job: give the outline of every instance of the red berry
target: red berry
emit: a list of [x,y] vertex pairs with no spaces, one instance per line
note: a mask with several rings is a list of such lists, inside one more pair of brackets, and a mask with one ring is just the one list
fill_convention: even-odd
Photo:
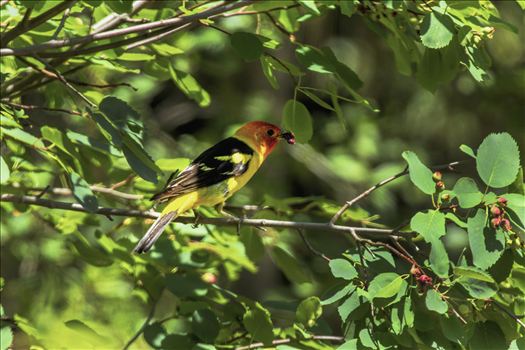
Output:
[[501,225],[505,231],[511,231],[512,229],[512,227],[509,220],[507,219],[502,219],[501,224]]
[[501,213],[501,212],[500,208],[495,205],[493,205],[490,210],[492,215],[495,217],[499,216]]
[[496,217],[491,220],[492,227],[495,228],[499,226],[500,226],[502,220],[501,217]]
[[507,201],[504,197],[499,197],[497,200],[497,201],[500,205],[504,207],[505,205],[506,207]]
[[436,184],[436,188],[440,191],[445,189],[445,185],[443,181],[438,181]]
[[201,277],[204,282],[211,284],[215,284],[217,281],[217,276],[214,274],[210,272],[205,272]]
[[422,273],[419,267],[418,267],[414,265],[413,264],[410,270],[410,273],[415,276],[418,277],[422,274]]
[[424,274],[418,277],[417,276],[417,281],[421,284],[425,286],[433,285],[432,284],[432,278],[429,276]]

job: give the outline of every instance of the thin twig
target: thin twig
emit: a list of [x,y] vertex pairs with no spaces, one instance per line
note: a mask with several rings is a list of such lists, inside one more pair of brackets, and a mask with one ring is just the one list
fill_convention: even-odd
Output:
[[50,108],[42,106],[21,104],[10,102],[1,99],[0,103],[3,103],[15,108],[26,110],[42,110],[52,112],[56,112],[65,113],[67,114],[79,116],[84,116],[81,112],[63,109],[55,108]]
[[142,325],[139,329],[128,342],[127,342],[123,348],[123,350],[127,350],[139,337],[143,332],[144,330],[148,325],[152,318],[153,318],[158,301],[158,299],[156,299],[153,304],[151,309],[147,317]]
[[[313,335],[312,337],[305,339],[279,339],[272,341],[272,345],[277,345],[290,343],[295,341],[306,340],[322,340],[336,342],[344,342],[345,338],[341,336],[319,335]],[[261,348],[265,346],[265,344],[261,342],[253,343],[249,345],[237,347],[235,350],[248,350],[252,349]]]
[[499,309],[504,312],[510,317],[516,321],[519,325],[525,329],[525,323],[516,315],[510,311],[508,310],[493,299],[491,299],[489,300],[491,304],[496,306]]
[[[377,189],[396,179],[404,176],[409,173],[407,165],[404,170],[394,175],[383,180],[369,188],[351,200],[346,202],[335,214],[330,221],[330,224],[335,224],[337,221],[346,210],[360,200],[366,197],[371,193]],[[456,161],[446,164],[433,167],[432,166],[432,170],[442,170],[447,169],[452,170],[457,165],[463,163],[463,161]]]
[[59,33],[60,33],[64,26],[66,21],[69,16],[71,9],[71,8],[75,3],[78,0],[73,0],[69,5],[69,7],[65,10],[60,22],[52,37],[53,40],[58,38]]
[[227,2],[221,5],[206,10],[196,14],[180,17],[175,17],[148,23],[91,34],[80,37],[70,38],[59,40],[52,40],[39,44],[28,46],[21,48],[4,48],[0,49],[0,56],[19,55],[32,55],[50,49],[60,48],[102,40],[135,33],[143,33],[155,29],[177,26],[178,27],[203,19],[212,17],[242,7],[249,5],[253,0],[242,0],[235,2]]
[[51,70],[51,72],[44,69],[39,68],[23,58],[19,57],[19,59],[23,60],[26,64],[30,65],[36,69],[43,72],[44,74],[49,75],[49,73],[54,74],[59,81],[60,81],[67,87],[88,104],[90,107],[95,108],[97,105],[87,98],[87,97],[74,87],[65,79],[63,75],[59,73],[56,69],[51,66],[44,60],[38,57],[35,57],[38,61],[44,64],[47,68]]
[[[312,230],[314,232],[335,232],[343,234],[354,232],[371,237],[374,239],[387,239],[392,237],[392,231],[388,229],[383,229],[360,227],[356,227],[337,225],[331,225],[327,223],[299,222],[293,221],[258,219],[228,217],[212,218],[202,217],[199,223],[221,226],[238,226],[240,222],[242,225],[254,227],[267,227]],[[147,218],[155,219],[159,217],[159,212],[120,208],[100,207],[93,212],[90,212],[81,205],[77,203],[73,203],[63,202],[45,199],[24,195],[21,196],[5,193],[0,196],[0,201],[6,202],[23,203],[31,205],[46,207],[52,209],[58,209],[104,215],[132,217]],[[194,218],[181,216],[173,221],[188,224],[194,224]],[[403,232],[403,236],[410,236],[414,236],[414,232]],[[363,242],[364,238],[360,237]],[[402,236],[395,236],[401,238]]]
[[306,237],[303,231],[304,230],[298,229],[297,231],[301,237],[303,241],[309,250],[315,255],[320,257],[329,262],[331,259],[329,258],[324,254],[315,249],[309,242]]
[[149,44],[150,43],[163,39],[165,37],[187,28],[195,24],[189,23],[172,29],[167,31],[142,40],[136,42],[126,47],[126,50],[130,50],[134,48]]
[[70,7],[72,3],[77,0],[65,0],[54,7],[32,19],[28,18],[31,12],[32,8],[29,8],[26,13],[27,19],[25,15],[23,20],[19,24],[9,31],[4,34],[1,38],[3,46],[7,45],[10,41],[14,39],[36,27],[46,22],[63,11]]

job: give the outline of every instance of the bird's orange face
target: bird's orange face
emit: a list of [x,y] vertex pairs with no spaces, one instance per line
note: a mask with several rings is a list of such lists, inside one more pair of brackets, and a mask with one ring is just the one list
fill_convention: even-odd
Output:
[[244,139],[251,139],[256,147],[258,148],[265,157],[272,151],[280,139],[285,139],[290,144],[295,144],[295,138],[293,133],[284,130],[273,124],[261,121],[254,121],[246,124],[236,131],[236,135],[240,136]]

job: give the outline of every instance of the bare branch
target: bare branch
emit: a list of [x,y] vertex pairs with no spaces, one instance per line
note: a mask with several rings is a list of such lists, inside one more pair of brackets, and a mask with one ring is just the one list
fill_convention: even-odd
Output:
[[[319,335],[313,335],[312,337],[307,339],[318,340],[322,340],[336,342],[344,342],[345,338],[341,336]],[[257,342],[259,343],[253,343],[249,345],[237,347],[235,350],[248,350],[252,349],[261,348],[265,346],[265,344],[261,342]],[[272,342],[272,345],[277,345],[290,343],[294,341],[296,339],[277,339]]]
[[237,2],[229,2],[222,5],[211,8],[199,13],[182,17],[173,17],[168,19],[116,29],[74,38],[48,41],[41,44],[33,45],[22,48],[4,48],[0,49],[0,56],[4,56],[17,55],[15,56],[32,55],[50,49],[66,47],[78,44],[90,43],[95,41],[117,37],[135,33],[143,33],[154,29],[170,27],[178,27],[203,19],[211,17],[230,11],[237,8],[246,6],[254,0],[241,0]]
[[[393,236],[391,230],[387,229],[383,229],[360,227],[355,227],[336,225],[332,225],[324,223],[301,222],[278,220],[238,218],[232,217],[211,218],[203,217],[199,219],[199,223],[221,226],[234,226],[243,225],[255,227],[262,227],[285,228],[310,230],[314,232],[335,232],[343,234],[347,234],[353,232],[357,232],[362,235],[366,235],[375,239],[388,239]],[[38,198],[34,196],[20,196],[5,193],[0,196],[0,201],[6,202],[23,203],[31,205],[46,207],[52,209],[57,209],[91,213],[78,203],[70,203]],[[154,219],[159,216],[159,212],[118,208],[100,207],[93,213],[103,215],[148,218]],[[193,224],[195,220],[193,217],[178,217],[173,221],[189,224]],[[402,232],[403,236],[414,236],[413,232]],[[394,237],[404,238],[400,235]]]
[[[4,34],[1,38],[2,44],[3,46],[7,45],[10,41],[34,28],[42,24],[70,7],[76,0],[65,0],[54,7],[34,18],[26,21],[25,15],[23,20],[19,24],[9,31]],[[26,14],[30,15],[31,8],[27,10]]]
[[[408,174],[408,166],[404,170],[394,175],[383,180],[369,188],[351,200],[346,202],[337,212],[330,221],[330,224],[335,224],[336,222],[346,210],[360,200],[366,197],[371,193],[377,189],[395,180]],[[432,167],[433,170],[453,169],[453,167],[462,163],[462,161],[457,161],[446,164],[438,166]]]
[[3,103],[15,108],[27,110],[42,110],[52,112],[57,112],[64,113],[72,115],[80,116],[84,116],[81,112],[63,109],[55,108],[50,108],[42,106],[20,104],[2,100],[1,103]]

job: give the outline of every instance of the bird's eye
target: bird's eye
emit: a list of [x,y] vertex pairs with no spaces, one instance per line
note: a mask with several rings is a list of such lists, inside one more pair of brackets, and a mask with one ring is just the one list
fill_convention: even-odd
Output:
[[275,132],[273,129],[269,129],[267,132],[267,133],[269,136],[273,136]]

